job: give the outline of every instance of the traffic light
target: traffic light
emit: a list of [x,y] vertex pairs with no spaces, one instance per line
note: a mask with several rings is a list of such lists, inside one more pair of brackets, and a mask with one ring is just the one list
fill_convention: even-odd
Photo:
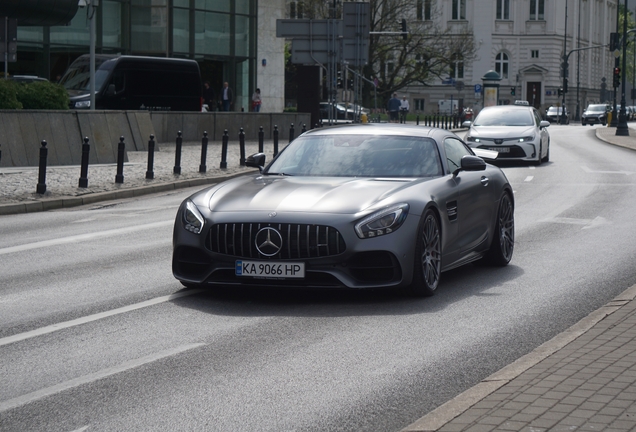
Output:
[[618,49],[619,49],[619,33],[612,32],[610,35],[609,51],[613,52],[614,51]]
[[560,88],[558,90],[558,96],[562,96],[563,94],[563,90],[564,89]]
[[613,81],[613,87],[615,88],[620,86],[620,80],[621,78],[620,73],[621,71],[619,67],[615,67],[617,68],[614,68]]
[[510,94],[514,96],[516,93],[516,87],[511,87],[510,92]]
[[402,19],[401,21],[401,25],[402,39],[406,41],[408,37],[407,26],[406,19]]

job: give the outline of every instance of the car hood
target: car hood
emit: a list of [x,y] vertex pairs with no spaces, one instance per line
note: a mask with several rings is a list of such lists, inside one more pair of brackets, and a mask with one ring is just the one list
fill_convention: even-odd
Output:
[[535,126],[504,126],[506,127],[498,126],[473,126],[470,130],[468,135],[473,137],[492,138],[501,139],[522,137],[532,135],[535,133]]
[[377,204],[416,182],[425,181],[420,179],[395,179],[335,177],[287,177],[254,175],[235,179],[201,192],[194,201],[200,205],[208,205],[213,212],[274,211],[285,212],[305,212],[355,214]]

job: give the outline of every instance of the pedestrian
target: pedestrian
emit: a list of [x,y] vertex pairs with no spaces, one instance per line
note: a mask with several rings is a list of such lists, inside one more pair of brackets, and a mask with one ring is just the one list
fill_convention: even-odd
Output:
[[403,96],[400,107],[400,114],[402,117],[404,124],[406,121],[406,115],[408,114],[409,110],[409,102],[406,96]]
[[211,87],[209,81],[205,81],[204,85],[203,94],[202,93],[203,99],[203,103],[207,105],[207,111],[214,111],[216,103],[216,96],[214,91]]
[[228,82],[224,82],[223,87],[220,94],[220,98],[222,106],[222,110],[228,112],[226,111],[230,111],[233,99],[233,93],[230,87],[229,86]]
[[392,98],[388,101],[387,108],[389,112],[389,121],[392,123],[398,123],[398,116],[401,105],[401,101],[397,98],[397,93],[394,93]]
[[252,97],[252,107],[254,112],[260,112],[261,104],[262,103],[261,98],[261,92],[259,88],[257,88],[253,94]]

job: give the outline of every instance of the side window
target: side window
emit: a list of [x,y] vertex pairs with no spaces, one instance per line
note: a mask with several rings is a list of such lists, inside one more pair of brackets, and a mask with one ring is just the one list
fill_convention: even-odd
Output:
[[464,155],[472,155],[471,151],[459,140],[451,137],[449,137],[444,140],[444,145],[446,156],[448,168],[452,172],[461,167],[461,160]]
[[120,70],[116,70],[113,74],[112,78],[111,83],[115,85],[115,90],[118,94],[120,92],[124,89],[125,79],[125,75],[124,71]]
[[539,127],[542,120],[542,118],[539,112],[535,109],[534,108],[533,112],[535,120],[536,126]]

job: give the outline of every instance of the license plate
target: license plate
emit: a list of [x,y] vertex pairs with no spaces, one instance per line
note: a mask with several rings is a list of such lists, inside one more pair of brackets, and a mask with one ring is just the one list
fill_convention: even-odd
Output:
[[508,147],[490,147],[492,148],[488,148],[488,150],[495,151],[501,153],[508,153],[510,152],[510,148]]
[[278,262],[256,261],[251,261],[237,260],[235,263],[235,272],[236,276],[245,277],[272,278],[280,279],[295,278],[305,278],[305,263],[301,262]]

